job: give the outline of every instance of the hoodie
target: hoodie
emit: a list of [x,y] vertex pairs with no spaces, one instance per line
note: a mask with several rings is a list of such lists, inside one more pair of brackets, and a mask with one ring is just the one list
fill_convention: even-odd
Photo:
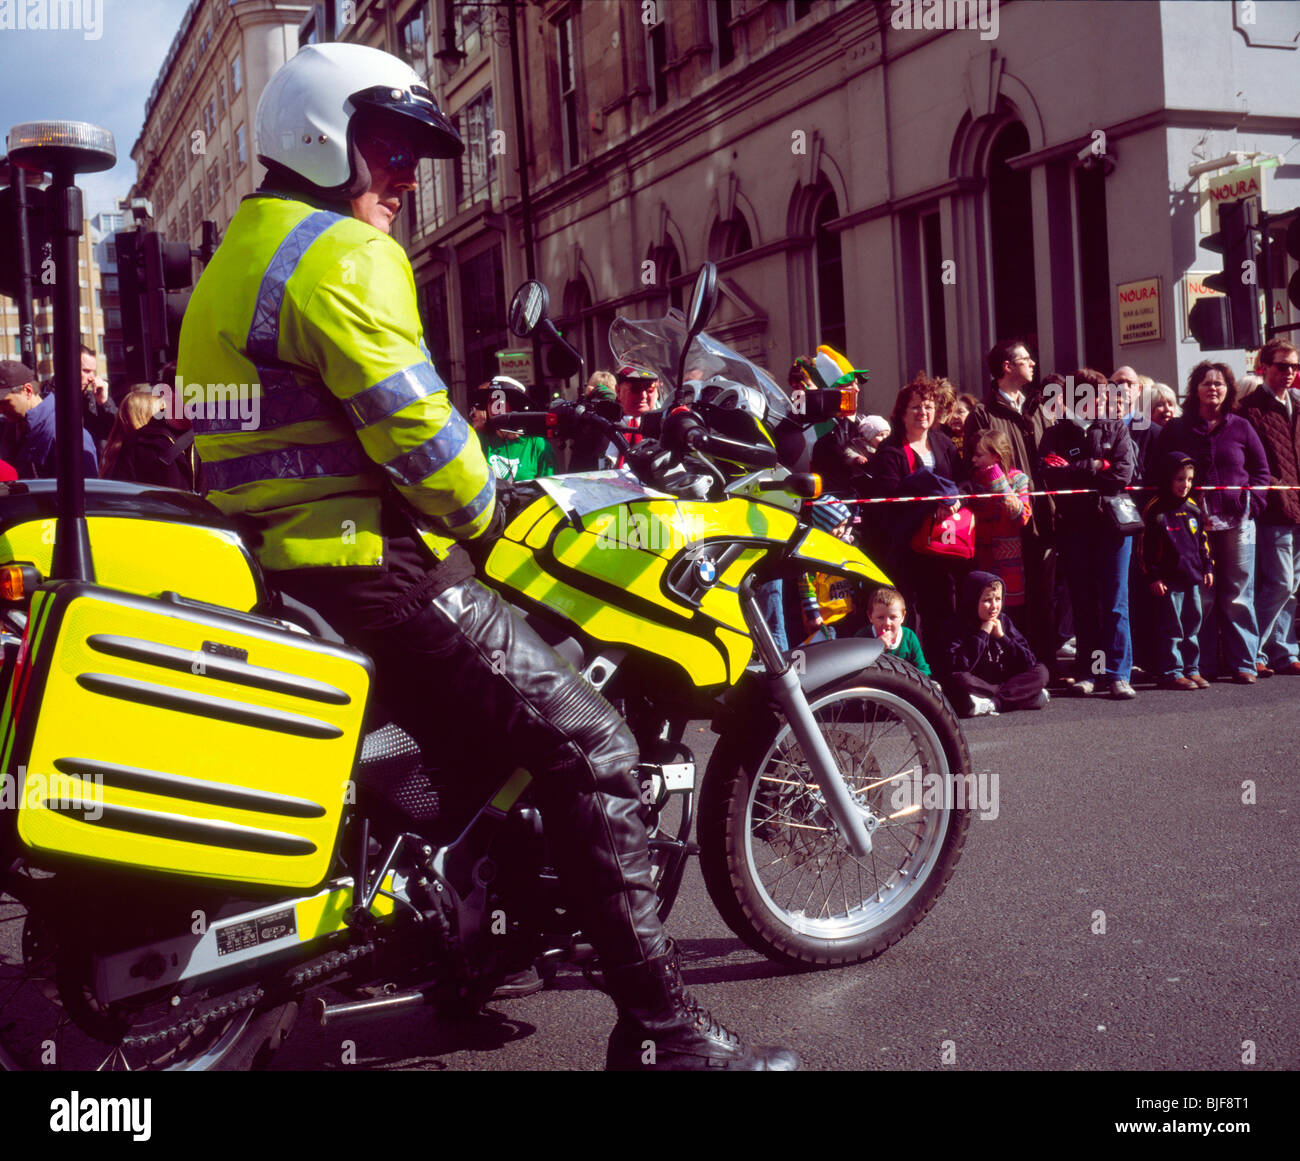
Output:
[[1142,570],[1148,582],[1163,581],[1170,589],[1185,591],[1199,585],[1204,575],[1212,571],[1213,564],[1204,514],[1193,501],[1175,496],[1171,490],[1173,478],[1181,468],[1195,463],[1185,452],[1166,452],[1157,461],[1154,470],[1158,488],[1156,497],[1148,503],[1144,511],[1144,528],[1141,536],[1140,559]]
[[978,609],[981,593],[990,585],[1003,583],[995,574],[976,570],[966,575],[961,584],[954,618],[950,623],[944,650],[943,661],[947,674],[966,672],[990,682],[999,683],[1036,665],[1037,661],[1024,636],[1016,629],[1005,611],[998,616],[1005,636],[999,639],[982,630]]

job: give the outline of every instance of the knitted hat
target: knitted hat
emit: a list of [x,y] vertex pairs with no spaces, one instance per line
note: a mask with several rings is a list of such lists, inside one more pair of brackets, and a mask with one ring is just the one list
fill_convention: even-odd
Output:
[[865,440],[870,440],[882,434],[888,434],[891,430],[888,420],[878,415],[870,415],[860,420],[858,427],[858,437]]
[[824,531],[831,532],[842,523],[851,520],[852,516],[848,507],[840,501],[832,501],[817,503],[812,506],[811,518],[814,525]]

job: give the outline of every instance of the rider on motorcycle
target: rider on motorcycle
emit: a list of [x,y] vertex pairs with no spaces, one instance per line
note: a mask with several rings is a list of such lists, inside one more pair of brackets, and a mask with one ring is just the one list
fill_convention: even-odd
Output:
[[356,44],[306,46],[273,76],[260,99],[256,125],[257,154],[269,171],[260,191],[244,200],[195,290],[182,327],[178,374],[191,383],[250,384],[261,414],[252,428],[214,408],[195,421],[211,501],[226,512],[253,518],[260,532],[259,557],[273,586],[314,607],[377,663],[377,695],[428,756],[492,774],[525,765],[533,774],[552,852],[584,931],[598,951],[619,1018],[608,1048],[607,1067],[789,1069],[797,1063],[789,1050],[750,1048],[705,1013],[683,989],[674,953],[658,920],[646,834],[638,812],[635,740],[615,712],[490,590],[474,579],[472,563],[458,541],[482,545],[505,521],[479,442],[451,402],[424,346],[410,261],[389,234],[405,193],[414,191],[417,159],[457,157],[464,145],[414,70],[390,54]]

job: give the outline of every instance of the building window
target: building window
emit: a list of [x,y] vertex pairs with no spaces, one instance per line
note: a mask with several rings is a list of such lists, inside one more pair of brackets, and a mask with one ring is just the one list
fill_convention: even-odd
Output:
[[119,284],[117,275],[104,274],[102,277],[102,289],[107,294],[116,294],[119,290]]
[[241,170],[245,165],[247,161],[245,126],[242,125],[237,128],[235,137],[236,143],[236,169]]
[[116,247],[113,241],[106,243],[105,250],[106,263],[110,264],[115,266],[117,261],[116,252]]
[[196,185],[191,201],[191,213],[193,228],[197,228],[203,216],[202,194],[200,185]]
[[216,117],[216,107],[215,98],[209,98],[204,111],[204,124],[206,133],[208,138],[215,136],[217,124]]
[[232,94],[238,94],[242,89],[242,68],[240,55],[236,55],[231,62],[231,90]]
[[223,117],[227,109],[226,86],[226,82],[224,76],[218,80],[217,99],[218,115]]
[[105,328],[109,330],[121,330],[122,324],[121,310],[108,309],[105,313],[104,317],[105,321]]
[[752,237],[747,223],[742,214],[736,213],[733,217],[725,221],[716,222],[710,234],[709,245],[709,254],[712,259],[721,260],[747,251],[753,248]]
[[1036,285],[1032,226],[1033,212],[1029,170],[1012,170],[1006,160],[1029,150],[1029,136],[1023,124],[1014,121],[999,132],[990,151],[987,185],[990,245],[989,266],[992,276],[995,341],[1010,339],[1020,341],[1032,349],[1037,349]]
[[495,353],[509,342],[509,336],[503,325],[506,307],[501,247],[496,245],[461,265],[460,274],[464,331],[465,376],[468,384],[475,385],[490,379],[497,371]]
[[776,19],[778,29],[788,28],[811,12],[815,0],[771,0]]
[[231,173],[230,152],[229,145],[224,145],[222,153],[222,162],[223,188],[229,188],[231,181]]
[[189,211],[188,206],[182,206],[179,217],[179,228],[180,240],[188,240],[190,232],[189,223]]
[[817,296],[817,304],[815,333],[821,341],[841,351],[846,350],[845,297],[843,279],[841,238],[839,233],[828,228],[827,224],[839,216],[838,202],[834,194],[828,189],[818,202],[813,217],[814,253]]
[[472,56],[482,48],[483,40],[483,26],[485,17],[490,18],[490,13],[483,13],[475,3],[463,3],[454,9],[455,29],[455,44],[467,57]]
[[435,367],[444,383],[452,383],[451,339],[449,321],[449,307],[445,274],[438,274],[427,284],[421,297],[424,331]]
[[569,169],[579,165],[579,143],[576,80],[573,45],[573,24],[571,16],[566,16],[556,23],[557,46],[564,168]]
[[923,215],[920,222],[928,346],[928,365],[932,376],[948,376],[947,349],[946,312],[943,277],[943,261],[940,214],[937,210]]
[[1075,168],[1077,210],[1078,250],[1080,270],[1081,315],[1084,365],[1095,368],[1110,366],[1113,357],[1107,220],[1104,170],[1099,166],[1089,169]]
[[218,165],[215,163],[209,168],[207,176],[208,196],[207,203],[209,208],[214,207],[219,197],[220,187],[220,175]]
[[725,68],[735,57],[734,43],[730,23],[732,16],[732,0],[715,0],[709,8],[709,16],[711,27],[711,37],[714,48],[713,63],[715,70]]
[[661,9],[657,7],[653,15],[657,17],[657,22],[645,27],[648,79],[652,96],[651,112],[668,104],[668,60],[667,25]]
[[655,285],[665,295],[666,305],[680,310],[683,309],[683,290],[681,286],[673,286],[674,280],[678,279],[682,273],[681,262],[674,244],[670,240],[661,246],[652,248],[647,257],[654,263]]
[[398,42],[401,54],[421,76],[428,77],[429,67],[427,53],[427,39],[428,23],[424,4],[420,5],[398,25]]
[[466,146],[458,168],[457,205],[461,211],[478,201],[491,199],[491,187],[496,178],[496,160],[493,150],[493,109],[491,92],[488,88],[457,114],[457,128]]
[[410,201],[412,209],[411,229],[414,234],[439,226],[446,220],[445,166],[435,164],[430,158],[421,159],[417,175],[417,193]]

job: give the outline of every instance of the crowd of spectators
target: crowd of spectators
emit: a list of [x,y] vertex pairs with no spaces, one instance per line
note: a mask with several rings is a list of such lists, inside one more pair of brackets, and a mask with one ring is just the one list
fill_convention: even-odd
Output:
[[[988,354],[989,383],[982,398],[958,394],[949,382],[918,374],[899,391],[891,418],[892,431],[875,456],[840,472],[834,499],[862,501],[854,535],[896,584],[922,648],[966,713],[1046,705],[1032,686],[1040,664],[1061,693],[1132,699],[1135,667],[1161,689],[1205,689],[1215,677],[1247,685],[1275,674],[1300,675],[1295,616],[1300,572],[1300,358],[1292,343],[1278,338],[1261,349],[1257,379],[1241,392],[1229,366],[1205,361],[1192,369],[1181,402],[1172,389],[1120,366],[1109,377],[1087,367],[1034,384],[1036,364],[1024,343],[1000,342]],[[1022,685],[1000,699],[977,690],[958,663],[974,658],[968,635],[976,622],[990,639],[1024,642],[1024,654],[1005,648],[993,652],[1025,661]],[[995,580],[998,617],[977,618],[975,609]],[[1005,610],[1014,610],[1023,633],[998,632]],[[822,459],[837,450],[832,433],[822,437]],[[962,507],[974,513],[973,534],[956,515]]]
[[[82,395],[82,461],[85,478],[102,478],[196,491],[201,490],[201,476],[190,423],[183,415],[166,414],[171,391],[142,383],[131,390],[117,404],[111,399],[107,383],[98,373],[95,351],[83,345],[80,349],[80,372]],[[0,361],[0,481],[57,478],[56,403],[52,381],[38,382],[36,373],[21,361]],[[174,366],[163,369],[163,383],[174,381]]]

